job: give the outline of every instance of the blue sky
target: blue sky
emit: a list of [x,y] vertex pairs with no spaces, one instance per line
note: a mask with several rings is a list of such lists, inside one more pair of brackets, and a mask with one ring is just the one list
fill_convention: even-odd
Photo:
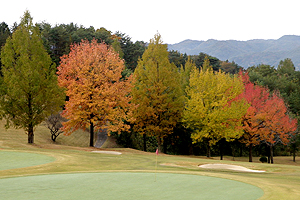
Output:
[[276,1],[272,0],[189,0],[182,1],[166,0],[116,0],[112,1],[108,0],[87,0],[83,1],[55,0],[50,1],[30,0],[17,0],[13,1],[6,1],[1,3],[0,22],[4,21],[10,26],[15,22],[19,22],[25,10],[29,9],[35,23],[44,21],[53,25],[72,22],[86,27],[93,26],[96,28],[104,27],[113,32],[119,31],[125,33],[131,37],[133,41],[140,40],[147,42],[158,32],[162,35],[162,39],[166,43],[172,44],[177,43],[186,39],[201,40],[215,39],[222,40],[232,39],[237,40],[264,39],[277,39],[284,35],[300,35],[300,20],[299,3],[295,0]]

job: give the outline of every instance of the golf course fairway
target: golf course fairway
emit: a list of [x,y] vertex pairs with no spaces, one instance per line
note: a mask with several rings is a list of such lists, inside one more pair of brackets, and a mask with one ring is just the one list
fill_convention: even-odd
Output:
[[104,199],[108,200],[117,199],[141,199],[145,200],[150,199],[216,199],[242,199],[244,200],[257,199],[263,195],[263,191],[259,188],[255,186],[237,181],[227,179],[204,176],[168,173],[141,173],[137,172],[133,173],[129,172],[106,172],[104,173],[82,173],[60,174],[39,175],[31,176],[16,177],[0,179],[0,195],[1,199],[31,199],[45,199],[49,200],[53,199],[57,200],[70,199],[74,200],[77,199]]
[[38,165],[49,163],[55,161],[55,158],[53,157],[41,154],[35,153],[20,152],[14,151],[0,151],[0,170],[3,170],[21,168],[28,167]]

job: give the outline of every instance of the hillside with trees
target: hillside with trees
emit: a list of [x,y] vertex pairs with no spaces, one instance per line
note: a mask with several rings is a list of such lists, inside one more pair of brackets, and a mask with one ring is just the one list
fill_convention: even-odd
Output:
[[185,53],[189,55],[197,55],[201,52],[205,53],[218,58],[222,60],[226,60],[233,61],[239,65],[245,68],[260,64],[265,64],[273,66],[277,66],[280,61],[286,58],[291,58],[295,65],[296,69],[300,70],[300,36],[292,35],[286,35],[276,40],[272,39],[267,40],[257,39],[245,41],[227,40],[217,40],[211,39],[206,41],[186,40],[176,44],[169,44],[168,46],[169,50],[176,50],[182,53]]

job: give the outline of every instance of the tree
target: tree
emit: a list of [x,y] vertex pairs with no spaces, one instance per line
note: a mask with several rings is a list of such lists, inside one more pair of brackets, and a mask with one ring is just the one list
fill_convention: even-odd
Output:
[[52,114],[48,117],[47,117],[45,121],[46,123],[47,128],[50,130],[51,136],[52,141],[55,142],[57,137],[63,132],[61,128],[63,127],[62,122],[63,122],[67,121],[61,115],[61,113],[54,113],[56,114]]
[[299,149],[300,143],[300,135],[298,131],[296,134],[292,135],[292,136],[289,142],[289,149],[293,156],[293,162],[296,162],[296,153]]
[[190,82],[187,88],[187,101],[183,115],[183,121],[186,127],[192,129],[193,131],[192,135],[193,143],[201,142],[203,141],[207,143],[207,156],[210,157],[210,147],[223,138],[230,141],[240,137],[243,133],[241,123],[242,117],[246,112],[248,106],[243,99],[236,99],[242,92],[244,88],[241,79],[236,76],[232,77],[220,71],[215,73],[214,73],[212,68],[209,64],[209,61],[206,57],[201,70],[194,68],[190,75]]
[[131,98],[129,95],[131,88],[131,84],[130,79],[121,80],[121,73],[124,69],[124,62],[120,59],[118,54],[111,47],[104,43],[98,43],[95,39],[90,42],[84,39],[80,44],[73,44],[69,54],[62,57],[60,66],[58,68],[58,77],[59,85],[66,88],[66,95],[69,97],[62,115],[70,121],[63,123],[66,136],[70,134],[79,128],[84,130],[90,125],[90,146],[93,146],[94,140],[94,129],[98,130],[107,128],[110,131],[117,131],[126,130],[130,127],[124,124],[124,120],[128,120],[128,113],[131,106],[129,102]]
[[73,32],[71,37],[72,37],[73,42],[78,43],[80,43],[82,39],[90,41],[94,39],[92,38],[95,38],[95,32],[96,32],[94,28],[94,27],[85,28],[85,27],[81,25],[77,30]]
[[[2,22],[0,25],[0,53],[1,51],[2,45],[3,47],[5,43],[7,38],[10,36],[11,36],[11,34],[10,30],[8,26],[5,22]],[[2,67],[1,61],[1,57],[0,60],[0,71],[1,69],[1,65]]]
[[5,22],[1,22],[3,23],[0,23],[0,50],[2,46],[4,46],[5,43],[7,38],[10,36],[11,36],[11,32],[8,26]]
[[[271,95],[267,90],[267,89],[257,85],[255,85],[249,81],[247,74],[242,76],[245,84],[245,89],[244,96],[247,100],[250,105],[246,115],[244,117],[243,121],[245,133],[244,136],[244,142],[249,145],[249,161],[252,161],[251,151],[251,147],[262,142],[266,144],[269,148],[270,152],[268,162],[273,163],[273,148],[276,144],[281,143],[286,145],[289,141],[289,138],[294,135],[297,127],[297,120],[290,118],[287,107],[283,99],[279,96],[279,92],[275,90]],[[258,68],[253,68],[250,72],[256,71],[259,76],[265,75],[264,79],[260,76],[260,80],[272,79],[276,81],[276,77],[282,80],[280,76],[275,76],[276,71],[269,66],[261,66]],[[292,73],[293,69],[293,65],[289,65],[286,69],[282,63],[291,63],[287,60],[281,63],[282,66],[278,70]]]
[[289,109],[293,114],[298,115],[300,114],[300,72],[295,70],[294,64],[292,63],[291,59],[286,59],[280,62],[277,69],[268,65],[260,65],[251,67],[246,70],[249,72],[250,81],[259,85],[267,87],[272,92],[278,90],[288,106]]
[[261,123],[261,127],[259,131],[259,139],[267,145],[270,149],[270,157],[267,161],[273,163],[273,148],[277,143],[281,143],[285,145],[288,144],[290,136],[294,135],[297,128],[297,120],[289,117],[288,112],[283,99],[279,95],[278,93],[274,92],[271,97],[267,100],[262,110],[259,114],[258,119]]
[[169,52],[169,60],[170,62],[175,64],[178,67],[176,68],[181,68],[179,67],[184,66],[188,58],[187,54],[185,54],[187,53],[183,54],[177,51],[173,50],[172,50],[170,51]]
[[291,59],[290,58],[286,58],[286,59],[280,61],[278,66],[277,70],[279,74],[283,74],[292,75],[294,73],[295,69],[294,65]]
[[214,57],[211,56],[201,52],[201,53],[198,54],[200,55],[195,55],[191,56],[191,58],[199,69],[200,67],[204,65],[203,64],[206,58],[208,58],[209,62],[212,67],[214,71],[218,71],[220,68],[220,60],[218,58]]
[[186,97],[186,92],[185,94],[186,89],[189,84],[190,76],[191,71],[195,68],[196,68],[196,66],[194,62],[192,61],[190,57],[188,57],[187,61],[185,63],[184,68],[183,65],[181,65],[180,70],[180,77],[182,89],[184,92]]
[[236,74],[243,68],[241,67],[234,62],[235,61],[230,62],[227,60],[225,61],[221,61],[220,68],[223,71],[227,73],[234,74]]
[[247,109],[247,113],[243,116],[242,121],[244,133],[241,141],[246,144],[249,148],[249,162],[252,162],[252,147],[256,145],[260,144],[259,135],[259,133],[261,126],[262,121],[258,120],[257,118],[266,102],[269,97],[269,94],[268,89],[258,85],[254,85],[251,81],[250,83],[249,77],[247,73],[243,74],[241,70],[239,76],[241,76],[242,77],[245,89],[240,98],[244,98],[247,102],[249,104],[249,108]]
[[113,40],[112,46],[114,50],[118,53],[120,58],[123,59],[124,54],[121,48],[121,47],[118,37],[115,37]]
[[115,35],[120,38],[119,41],[121,47],[124,54],[123,59],[124,57],[126,68],[132,70],[130,71],[134,71],[137,65],[138,61],[142,56],[146,48],[146,44],[142,41],[137,41],[134,43],[132,42],[130,37],[129,36],[125,34],[120,32],[116,32]]
[[34,143],[34,128],[39,124],[53,111],[58,111],[64,102],[63,90],[57,85],[57,77],[55,74],[55,64],[53,64],[43,45],[38,28],[32,24],[32,19],[28,10],[26,11],[17,29],[7,41],[1,52],[2,70],[3,77],[1,87],[0,107],[2,112],[2,116],[7,120],[7,128],[11,125],[16,128],[24,128],[28,135],[28,143]]
[[175,65],[169,62],[168,57],[167,45],[163,44],[162,43],[160,34],[156,34],[153,39],[151,39],[148,47],[145,51],[142,57],[138,62],[138,65],[134,73],[135,85],[132,91],[133,103],[138,104],[138,108],[134,110],[133,115],[135,120],[134,123],[134,129],[142,134],[145,134],[149,136],[155,136],[157,139],[159,152],[161,151],[161,147],[164,137],[173,132],[173,129],[180,120],[183,107],[183,98],[178,69]]
[[279,87],[277,88],[280,92],[281,95],[284,99],[287,104],[290,111],[296,115],[300,115],[300,103],[299,105],[300,99],[300,72],[295,70],[294,64],[293,63],[291,59],[287,58],[285,59],[280,61],[280,62],[277,69],[277,77],[276,81],[278,82]]
[[[111,45],[113,42],[112,33],[113,32],[109,31],[103,27],[100,27],[102,28],[96,30],[95,35],[95,39],[99,40],[98,41],[106,43],[107,45]],[[86,38],[82,38],[80,39],[84,39]]]
[[[74,31],[78,29],[76,26],[72,28],[73,24],[67,25],[62,24],[60,25],[56,25],[52,28],[50,24],[42,22],[44,23],[39,24],[41,31],[44,44],[44,45],[48,51],[52,59],[56,64],[58,66],[60,61],[60,57],[64,55],[69,53],[69,48],[72,42],[72,38],[71,36]],[[70,28],[72,32],[68,31]]]

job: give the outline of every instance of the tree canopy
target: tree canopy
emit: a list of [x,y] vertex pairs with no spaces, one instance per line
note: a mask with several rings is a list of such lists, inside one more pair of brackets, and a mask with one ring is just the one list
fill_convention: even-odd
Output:
[[138,65],[134,73],[135,85],[132,91],[133,98],[132,102],[138,105],[137,109],[134,110],[133,114],[135,120],[134,125],[135,130],[143,134],[146,134],[150,136],[155,136],[157,139],[159,151],[161,151],[161,146],[163,139],[167,135],[172,133],[173,129],[180,120],[183,107],[183,96],[180,81],[179,73],[176,66],[169,62],[168,56],[167,45],[162,43],[160,34],[156,34],[153,40],[152,38],[142,57],[138,62]]
[[94,126],[96,130],[107,128],[110,131],[117,131],[129,129],[129,126],[124,124],[123,120],[127,120],[128,112],[131,105],[129,106],[131,85],[130,80],[121,80],[122,76],[121,74],[125,67],[123,62],[113,48],[104,43],[98,43],[95,39],[90,42],[84,39],[81,43],[72,45],[69,54],[62,57],[60,66],[58,68],[58,76],[59,86],[66,88],[66,95],[70,98],[66,103],[65,109],[62,115],[70,121],[63,123],[65,134],[70,134],[78,129],[85,129],[90,125],[90,146],[93,146]]
[[293,114],[298,115],[300,114],[300,72],[295,70],[295,68],[291,60],[287,58],[279,63],[278,68],[273,67],[269,65],[263,65],[263,64],[246,69],[249,73],[250,81],[259,85],[267,87],[272,92],[278,90],[288,106],[288,108]]
[[186,127],[193,129],[192,138],[194,143],[205,141],[207,142],[209,147],[224,137],[228,141],[238,138],[243,134],[241,127],[241,118],[246,112],[248,106],[243,99],[236,99],[242,92],[244,88],[241,80],[236,76],[233,77],[220,71],[215,73],[209,63],[208,57],[204,62],[201,70],[194,68],[191,73],[189,85],[187,88],[187,101],[183,116],[183,121]]

